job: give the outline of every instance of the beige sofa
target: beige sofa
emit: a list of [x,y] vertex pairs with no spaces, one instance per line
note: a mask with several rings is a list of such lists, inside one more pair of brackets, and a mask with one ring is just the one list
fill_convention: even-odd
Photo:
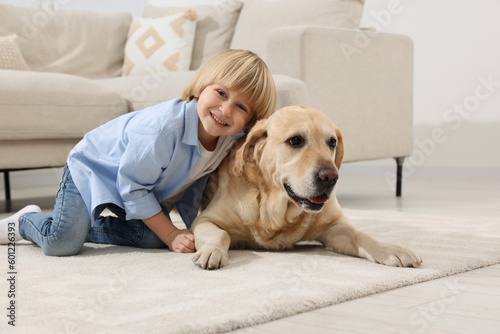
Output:
[[[274,75],[278,93],[278,107],[296,104],[305,104],[321,109],[342,129],[345,139],[345,161],[387,158],[397,158],[400,173],[403,158],[412,153],[412,80],[413,56],[412,41],[406,37],[358,29],[363,10],[363,0],[313,0],[305,2],[300,0],[247,0],[243,3],[235,0],[205,6],[195,6],[195,24],[188,69],[162,72],[158,67],[148,67],[138,74],[131,74],[129,56],[123,53],[136,45],[131,42],[137,22],[127,13],[110,14],[72,11],[50,11],[0,5],[0,157],[0,171],[4,171],[6,195],[9,199],[8,171],[63,166],[68,153],[86,132],[122,114],[180,96],[182,88],[200,64],[215,52],[227,48],[243,48],[255,51],[265,59]],[[144,17],[163,17],[167,14],[176,15],[185,9],[145,6]],[[22,59],[1,62],[2,52],[17,45],[19,50],[8,50],[20,54]],[[183,20],[184,32],[189,31],[187,15]],[[154,19],[136,18],[142,25]]]

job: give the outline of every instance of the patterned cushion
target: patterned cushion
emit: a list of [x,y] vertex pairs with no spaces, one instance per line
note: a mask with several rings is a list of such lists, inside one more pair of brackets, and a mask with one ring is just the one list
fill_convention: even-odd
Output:
[[18,36],[15,34],[5,36],[0,36],[0,69],[17,70],[27,70],[29,69],[21,52],[18,46]]
[[182,13],[170,15],[158,18],[135,18],[130,28],[127,42],[125,48],[125,57],[123,69],[123,75],[130,75],[154,73],[169,71],[178,71],[189,70],[191,61],[191,57],[195,32],[197,16],[195,10],[189,9]]
[[198,20],[196,24],[196,29],[191,62],[191,70],[196,70],[216,53],[229,48],[239,14],[244,3],[236,0],[232,0],[203,5],[196,4],[191,1],[185,0],[181,2],[177,0],[160,0],[155,2],[157,6],[147,4],[142,15],[145,17],[163,16],[167,13],[178,13],[185,10],[190,7],[195,8],[198,16]]

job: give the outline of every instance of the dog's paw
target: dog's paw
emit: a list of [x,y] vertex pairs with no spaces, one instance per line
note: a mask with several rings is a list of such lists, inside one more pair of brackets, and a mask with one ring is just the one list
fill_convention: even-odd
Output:
[[409,248],[395,244],[380,244],[379,246],[371,250],[370,252],[362,248],[359,248],[359,255],[373,262],[391,266],[402,267],[420,267],[423,261],[416,253]]
[[215,245],[205,244],[196,253],[193,258],[193,262],[197,265],[204,269],[212,270],[221,268],[228,264],[228,251]]

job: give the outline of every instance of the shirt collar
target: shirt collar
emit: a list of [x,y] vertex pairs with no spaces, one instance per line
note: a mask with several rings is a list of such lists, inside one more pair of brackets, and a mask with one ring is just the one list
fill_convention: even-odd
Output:
[[236,134],[231,136],[232,139],[236,141],[238,139],[246,135],[245,131],[243,130],[242,130]]

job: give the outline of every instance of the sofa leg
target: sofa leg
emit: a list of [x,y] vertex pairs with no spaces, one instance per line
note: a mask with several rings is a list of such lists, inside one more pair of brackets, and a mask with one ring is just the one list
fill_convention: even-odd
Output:
[[406,157],[397,157],[395,158],[397,165],[397,171],[396,190],[396,197],[401,197],[402,191],[402,173],[403,165],[405,158]]
[[5,197],[6,201],[10,201],[11,199],[10,184],[9,173],[8,169],[3,171],[4,175],[4,179]]

